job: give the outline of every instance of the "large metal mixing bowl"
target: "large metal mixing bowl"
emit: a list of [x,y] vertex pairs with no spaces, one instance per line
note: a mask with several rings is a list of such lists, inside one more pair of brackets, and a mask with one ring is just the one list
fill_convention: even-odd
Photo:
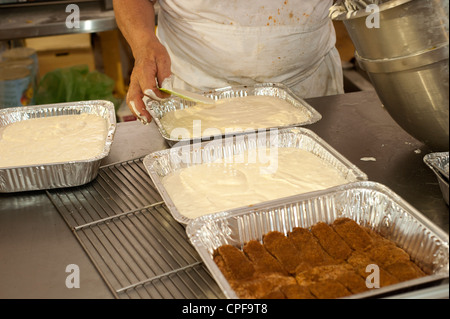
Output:
[[[401,127],[411,135],[429,146],[435,151],[449,151],[449,67],[448,63],[449,55],[449,0],[395,0],[379,5],[379,13],[362,10],[350,15],[344,13],[334,19],[343,21],[356,48],[356,58],[362,68],[366,71],[374,86],[380,99],[391,116]],[[379,22],[379,28],[369,28],[367,22],[373,22],[374,14],[378,14]]]

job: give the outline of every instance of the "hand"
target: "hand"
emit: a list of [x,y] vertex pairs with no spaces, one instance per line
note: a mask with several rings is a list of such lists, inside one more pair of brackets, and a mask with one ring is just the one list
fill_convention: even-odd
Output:
[[171,73],[171,64],[170,57],[165,47],[159,41],[155,41],[150,45],[144,45],[140,47],[139,52],[134,52],[135,60],[135,64],[131,75],[129,88],[126,100],[128,106],[134,115],[144,124],[150,123],[152,119],[150,114],[147,110],[143,98],[147,96],[153,99],[159,99],[169,97],[158,89],[166,79],[170,79]]

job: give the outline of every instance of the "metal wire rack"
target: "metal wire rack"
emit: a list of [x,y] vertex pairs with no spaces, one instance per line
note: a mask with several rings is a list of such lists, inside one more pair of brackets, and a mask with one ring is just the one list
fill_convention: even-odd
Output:
[[186,299],[223,298],[223,294],[194,249],[189,242],[183,226],[173,219],[144,168],[142,158],[102,167],[97,178],[92,183],[76,188],[46,191],[48,196],[71,229],[103,279],[117,299]]

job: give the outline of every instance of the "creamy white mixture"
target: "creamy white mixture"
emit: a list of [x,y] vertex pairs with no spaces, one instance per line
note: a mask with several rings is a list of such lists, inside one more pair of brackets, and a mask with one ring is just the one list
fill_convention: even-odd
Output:
[[99,155],[103,150],[107,133],[107,123],[105,119],[99,116],[92,114],[82,114],[78,115],[69,115],[39,118],[16,122],[0,128],[0,167],[9,167],[44,164],[48,164],[61,162],[87,160]]
[[195,138],[243,131],[285,126],[303,123],[309,119],[307,111],[303,110],[280,98],[269,96],[247,96],[220,100],[216,103],[211,105],[202,104],[198,104],[188,108],[167,113],[161,119],[161,123],[170,136],[175,139],[180,138]]
[[181,214],[189,218],[194,218],[204,215],[284,197],[324,189],[349,182],[340,174],[338,170],[315,155],[307,151],[295,148],[279,148],[277,149],[265,149],[259,154],[255,156],[256,151],[252,151],[244,156],[237,156],[228,162],[206,163],[187,167],[173,172],[163,178],[162,182],[173,202]]

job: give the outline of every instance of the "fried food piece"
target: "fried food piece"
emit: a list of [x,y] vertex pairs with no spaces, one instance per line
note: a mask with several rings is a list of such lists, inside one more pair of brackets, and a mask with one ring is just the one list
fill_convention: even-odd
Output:
[[345,242],[332,228],[332,227],[325,223],[320,222],[311,227],[312,233],[318,240],[323,249],[332,257],[339,260],[345,260],[349,257],[352,252],[352,250]]
[[346,264],[347,265],[338,265],[335,271],[331,272],[335,275],[335,280],[339,281],[342,284],[350,291],[354,294],[360,293],[364,292],[368,290],[365,279],[355,272],[350,265]]
[[260,275],[250,279],[231,282],[230,284],[240,298],[249,299],[259,299],[264,298],[271,292],[275,291],[280,290],[281,287],[296,284],[296,280],[291,276],[285,276],[278,274],[267,274],[263,275]]
[[219,254],[216,254],[212,256],[215,263],[218,267],[224,276],[228,281],[233,280],[232,275],[228,270],[223,259]]
[[366,228],[366,231],[369,235],[374,241],[375,242],[383,241],[387,243],[390,243],[390,241],[386,238],[381,235],[374,230],[369,228]]
[[383,240],[381,241],[377,241],[373,244],[368,247],[364,250],[369,257],[370,258],[375,261],[375,263],[381,267],[386,268],[390,265],[400,262],[410,262],[410,256],[402,249],[397,246],[391,242]]
[[351,292],[340,283],[336,281],[321,281],[312,284],[308,287],[311,292],[316,298],[321,299],[333,299],[346,297],[351,295]]
[[383,268],[400,282],[421,277],[426,275],[410,258],[409,254],[401,248],[397,246],[392,242],[372,231],[368,233],[375,239],[373,244],[367,247],[364,251],[370,258],[374,260],[376,264]]
[[280,232],[272,231],[265,235],[263,238],[264,247],[277,259],[290,274],[295,274],[296,270],[298,266],[302,261],[299,255],[299,252],[295,246],[290,239]]
[[292,230],[288,235],[288,237],[294,244],[299,251],[299,255],[302,261],[301,265],[309,265],[309,267],[298,267],[296,272],[300,272],[314,266],[338,263],[334,259],[325,252],[321,246],[318,241],[308,229],[297,227]]
[[332,280],[329,274],[323,272],[318,269],[323,267],[317,267],[310,270],[296,275],[296,279],[298,284],[302,287],[308,289],[315,298],[320,299],[331,299],[344,297],[352,294],[343,284],[336,280]]
[[213,257],[216,262],[216,264],[220,264],[219,268],[222,267],[224,275],[228,280],[240,280],[250,278],[255,274],[255,270],[252,264],[242,251],[235,247],[231,245],[223,245],[217,249],[214,253]]
[[319,266],[312,269],[301,274],[297,275],[296,279],[299,284],[305,284],[308,286],[317,282],[327,281],[326,282],[336,281],[340,283],[348,290],[353,294],[362,292],[367,291],[367,287],[364,279],[348,264],[340,264],[336,265],[331,265]]
[[286,297],[285,295],[282,291],[278,290],[276,291],[270,292],[261,298],[264,299],[286,299]]
[[[340,219],[331,225],[319,223],[311,227],[311,231],[303,228],[295,228],[286,236],[280,232],[270,232],[263,237],[263,244],[257,241],[250,241],[240,250],[234,246],[226,245],[219,247],[213,254],[214,260],[236,293],[240,298],[291,299],[306,299],[317,298],[321,299],[340,298],[367,291],[371,280],[380,279],[380,287],[383,287],[424,276],[425,272],[418,267],[410,258],[409,254],[391,241],[372,230],[358,225],[350,219]],[[370,265],[378,266],[379,277],[373,272],[373,268],[366,268]]]
[[410,280],[418,278],[425,276],[425,274],[417,265],[412,262],[408,262],[400,261],[401,262],[393,263],[386,267],[386,271],[387,271],[394,276],[401,282]]
[[374,240],[372,238],[363,227],[362,227],[353,220],[348,218],[341,218],[333,221],[332,227],[339,236],[346,242],[348,246],[354,250],[362,250],[372,244]]
[[286,299],[316,299],[306,287],[299,286],[298,284],[293,284],[295,285],[284,286],[280,288],[280,290],[284,295]]
[[[351,255],[346,261],[360,274],[360,276],[367,279],[370,274],[369,272],[366,272],[368,266],[377,264],[367,256],[364,252],[358,251],[354,251]],[[383,287],[398,283],[398,279],[392,275],[383,268],[379,267],[379,281],[380,287]]]
[[260,242],[253,240],[247,243],[243,248],[244,252],[253,264],[256,272],[261,273],[279,273],[284,275],[288,275],[287,271],[285,270],[275,257],[272,256]]

